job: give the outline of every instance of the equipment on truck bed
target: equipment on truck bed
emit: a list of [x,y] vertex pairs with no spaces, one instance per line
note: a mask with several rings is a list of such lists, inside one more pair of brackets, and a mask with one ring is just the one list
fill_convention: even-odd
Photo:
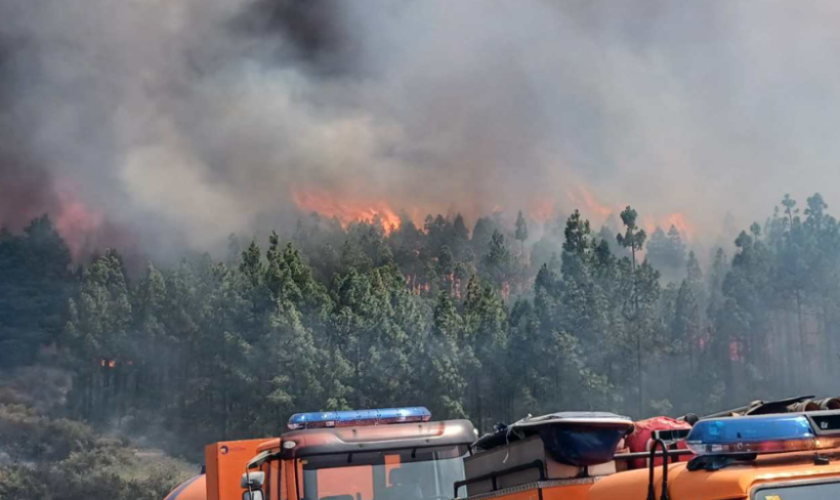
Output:
[[[624,440],[631,453],[646,453],[650,451],[657,440],[662,441],[668,450],[687,449],[684,441],[692,427],[690,423],[663,416],[659,416],[635,422],[633,432]],[[649,465],[647,455],[643,457],[628,461],[628,467],[633,468],[644,468]],[[658,465],[662,463],[662,458],[657,458],[654,463]],[[680,459],[687,460],[687,456]]]
[[710,415],[706,415],[703,419],[722,417],[738,416],[761,415],[785,413],[792,411],[814,411],[822,409],[836,409],[840,408],[840,401],[835,398],[826,398],[817,402],[813,401],[814,396],[808,395],[770,401],[757,400],[747,405],[733,409],[715,413]]
[[527,417],[508,426],[497,426],[496,432],[482,437],[473,444],[475,454],[465,459],[466,480],[455,484],[456,495],[459,487],[466,486],[470,496],[538,481],[578,478],[614,473],[616,468],[612,462],[618,444],[634,426],[629,418],[606,412],[563,412],[534,417]]
[[538,434],[547,452],[557,462],[575,466],[593,465],[610,461],[618,443],[633,427],[632,421],[626,417],[607,412],[559,412],[536,417],[527,417],[507,426],[501,427],[494,433],[483,436],[472,445],[475,449],[487,450],[514,442]]

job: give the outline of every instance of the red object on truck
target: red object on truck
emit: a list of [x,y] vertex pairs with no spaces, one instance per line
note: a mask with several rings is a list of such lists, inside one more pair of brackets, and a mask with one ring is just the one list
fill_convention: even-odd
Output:
[[[630,452],[649,452],[653,443],[656,438],[655,434],[667,444],[669,449],[688,449],[684,439],[692,427],[689,423],[664,416],[661,416],[634,422],[634,431],[625,438],[625,446],[629,448]],[[631,468],[638,469],[648,467],[648,459],[634,459],[631,463]],[[693,455],[678,456],[676,461],[689,461]],[[662,465],[662,458],[658,458],[654,460],[657,466]]]

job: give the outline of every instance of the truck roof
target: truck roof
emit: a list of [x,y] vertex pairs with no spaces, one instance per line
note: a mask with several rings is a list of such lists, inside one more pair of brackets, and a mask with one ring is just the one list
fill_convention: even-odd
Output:
[[282,438],[274,438],[266,441],[260,444],[257,448],[257,452],[272,450],[278,450],[280,449]]
[[[475,429],[469,420],[448,420],[444,421],[378,425],[367,425],[327,428],[321,428],[293,431],[283,434],[280,439],[283,443],[282,458],[287,459],[318,455],[355,452],[450,446],[471,444],[476,438]],[[274,440],[262,444],[260,449],[272,449],[274,442]],[[290,447],[289,442],[295,442],[294,446]]]
[[[685,463],[676,463],[669,466],[668,479],[670,497],[682,500],[715,500],[743,498],[749,495],[752,488],[761,484],[800,481],[817,481],[832,478],[840,480],[840,450],[819,454],[832,460],[827,464],[814,465],[814,452],[793,453],[761,456],[752,461],[733,465],[711,472],[703,470],[688,471]],[[591,500],[603,500],[621,498],[646,498],[649,472],[646,468],[618,473],[604,478],[594,484],[587,497]],[[661,467],[657,467],[655,471],[656,491],[658,496],[661,489]]]

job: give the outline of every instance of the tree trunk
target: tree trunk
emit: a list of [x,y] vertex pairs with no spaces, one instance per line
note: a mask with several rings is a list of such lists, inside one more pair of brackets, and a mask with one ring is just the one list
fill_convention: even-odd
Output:
[[797,356],[800,368],[799,373],[800,376],[797,379],[798,384],[797,389],[801,389],[801,380],[811,380],[809,365],[811,364],[806,360],[805,343],[805,339],[802,298],[801,294],[801,290],[796,290],[797,324],[798,331],[797,340]]
[[644,395],[643,390],[643,374],[641,336],[639,330],[636,334],[637,368],[637,376],[638,398],[638,418],[643,418]]

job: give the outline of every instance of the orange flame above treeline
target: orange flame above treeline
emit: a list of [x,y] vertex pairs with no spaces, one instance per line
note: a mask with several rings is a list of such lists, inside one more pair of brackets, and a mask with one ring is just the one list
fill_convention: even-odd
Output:
[[[401,219],[396,209],[386,201],[381,199],[366,199],[356,196],[347,196],[322,190],[299,190],[292,193],[293,201],[301,211],[317,213],[322,216],[337,219],[344,229],[353,222],[380,222],[387,235],[401,226]],[[585,186],[580,185],[566,191],[563,204],[552,196],[535,196],[524,203],[525,207],[523,211],[532,221],[545,224],[560,215],[558,207],[567,207],[567,212],[578,208],[583,215],[591,220],[594,227],[598,227],[606,222],[611,216],[615,216],[616,223],[620,225],[619,213],[628,205],[624,203],[612,205],[603,203]],[[673,224],[686,240],[692,241],[696,234],[695,228],[683,213],[676,212],[664,215],[643,214],[639,223],[646,231],[651,232],[658,226],[667,231]],[[502,213],[507,207],[496,203],[489,213]],[[411,218],[419,226],[422,218],[412,217]],[[418,215],[420,210],[412,210],[411,214]],[[405,218],[408,212],[403,212]],[[483,214],[469,214],[474,216]]]
[[[601,203],[588,189],[579,185],[575,190],[567,191],[567,198],[586,216],[590,217],[595,224],[603,224],[613,214],[617,219],[616,223],[620,224],[619,215],[629,204],[623,203],[613,206]],[[679,212],[675,212],[661,216],[649,214],[643,214],[639,224],[649,233],[655,231],[656,227],[660,227],[667,232],[672,225],[678,230],[683,238],[692,242],[696,234],[695,226],[690,222],[685,214]]]
[[683,237],[690,241],[693,241],[695,234],[695,230],[692,224],[688,220],[684,214],[680,213],[671,213],[665,219],[665,224],[662,226],[667,230],[670,226],[674,226],[680,233]]
[[74,187],[68,184],[63,184],[58,186],[56,193],[60,206],[55,221],[55,227],[58,233],[62,236],[70,251],[74,261],[78,261],[84,252],[85,248],[96,233],[102,229],[105,221],[104,213],[92,210],[82,202]]
[[393,209],[385,202],[381,200],[361,200],[350,197],[342,198],[324,191],[298,191],[293,193],[293,200],[299,209],[309,212],[315,212],[322,216],[337,219],[344,229],[353,222],[379,222],[387,235],[399,228],[402,220]]
[[539,198],[532,202],[527,212],[530,218],[540,223],[547,223],[552,217],[556,216],[556,209],[554,200],[546,198]]
[[584,186],[577,186],[575,189],[566,191],[566,195],[570,202],[584,214],[594,219],[593,222],[603,224],[610,215],[617,214],[623,209],[621,204],[613,207],[603,204]]
[[14,232],[20,231],[35,219],[45,214],[50,218],[54,229],[58,232],[70,252],[74,262],[80,262],[92,248],[92,244],[97,242],[97,238],[106,226],[106,218],[104,212],[93,209],[83,201],[75,185],[68,181],[58,181],[50,191],[41,192],[22,186],[17,189],[12,185],[14,197],[9,204],[8,185],[0,189],[0,197],[7,196],[0,205],[0,226]]

